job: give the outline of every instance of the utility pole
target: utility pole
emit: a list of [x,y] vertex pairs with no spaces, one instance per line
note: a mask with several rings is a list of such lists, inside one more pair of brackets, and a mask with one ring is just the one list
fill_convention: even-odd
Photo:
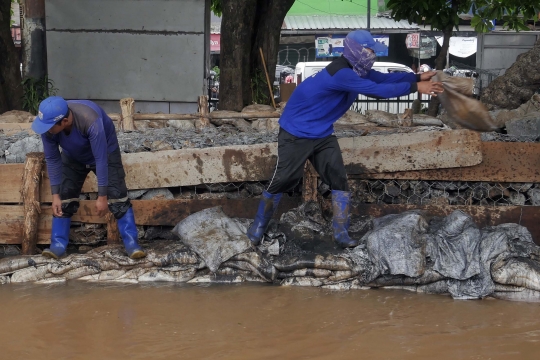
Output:
[[371,0],[367,0],[367,29],[369,32],[370,28],[370,21],[371,5]]
[[21,24],[22,40],[23,68],[24,77],[30,77],[40,79],[44,77],[47,73],[46,49],[45,32],[45,0],[25,0],[22,2],[23,8],[23,23]]

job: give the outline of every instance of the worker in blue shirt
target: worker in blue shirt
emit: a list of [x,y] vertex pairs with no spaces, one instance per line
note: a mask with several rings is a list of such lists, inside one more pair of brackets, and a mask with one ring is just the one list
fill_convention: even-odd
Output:
[[[33,131],[41,135],[50,181],[53,200],[52,205],[53,215],[51,241],[51,246],[43,251],[41,255],[57,259],[65,254],[69,238],[71,218],[78,210],[81,190],[88,173],[92,171],[97,175],[98,195],[95,206],[98,216],[102,217],[110,210],[118,222],[118,227],[128,255],[134,259],[147,256],[137,243],[138,236],[131,204],[127,194],[124,170],[121,159],[121,154],[113,123],[104,110],[94,103],[86,100],[77,100],[67,101],[60,97],[48,97],[40,103],[38,115],[32,124]],[[61,153],[59,147],[63,148]]]
[[334,60],[323,70],[299,84],[292,94],[279,121],[280,129],[278,136],[278,158],[275,171],[268,187],[263,193],[255,219],[247,231],[248,236],[254,246],[259,244],[283,193],[295,187],[302,178],[304,163],[309,159],[320,176],[322,181],[330,186],[332,195],[333,221],[333,239],[344,248],[358,246],[358,241],[351,239],[348,234],[350,194],[344,165],[340,148],[337,139],[333,134],[333,124],[346,113],[359,94],[372,97],[387,98],[400,97],[417,91],[435,96],[443,91],[442,84],[429,81],[437,73],[433,71],[420,74],[408,73],[396,73],[384,74],[371,69],[376,58],[375,53],[386,50],[386,45],[375,41],[369,32],[364,30],[349,32],[345,39],[343,56]]

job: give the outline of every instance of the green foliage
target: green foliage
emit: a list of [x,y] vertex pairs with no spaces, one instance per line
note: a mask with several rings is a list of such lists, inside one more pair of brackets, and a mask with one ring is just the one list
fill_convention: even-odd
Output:
[[217,16],[221,16],[222,14],[222,0],[211,0],[211,11]]
[[[10,25],[11,27],[14,23],[13,20],[11,20],[14,14],[13,9],[14,8],[10,8]],[[20,3],[20,0],[11,0],[11,3]]]
[[430,25],[432,29],[442,30],[459,25],[459,14],[468,13],[472,6],[473,17],[471,21],[471,25],[478,32],[487,32],[492,26],[492,20],[496,19],[503,22],[502,24],[503,28],[519,31],[520,30],[530,30],[526,25],[528,20],[537,19],[537,15],[540,11],[540,2],[536,1],[512,0],[411,0],[407,1],[397,0],[389,0],[387,5],[392,11],[392,18],[398,21],[403,20],[407,20],[411,23]]
[[24,110],[29,112],[33,114],[33,115],[37,115],[40,102],[46,98],[50,96],[56,95],[58,89],[54,87],[54,82],[46,76],[40,79],[32,78],[27,78],[23,80],[22,84],[24,93],[23,92],[22,105]]
[[220,68],[217,66],[215,66],[211,69],[216,73],[216,77],[215,80],[218,81],[219,81],[220,73]]
[[265,76],[261,70],[257,69],[255,74],[251,77],[251,84],[252,100],[254,104],[269,104],[269,97],[266,92],[268,88],[267,82]]

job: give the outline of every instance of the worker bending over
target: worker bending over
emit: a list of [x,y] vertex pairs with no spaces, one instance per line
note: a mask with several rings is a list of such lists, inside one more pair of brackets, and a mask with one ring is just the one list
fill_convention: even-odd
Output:
[[[132,206],[128,197],[120,150],[114,126],[104,110],[89,100],[77,100],[67,101],[60,97],[49,97],[41,102],[38,115],[32,125],[33,131],[41,135],[50,181],[53,200],[52,205],[53,213],[51,246],[43,251],[42,255],[57,259],[65,254],[69,238],[71,218],[79,209],[79,198],[85,179],[91,170],[97,175],[98,195],[95,205],[98,216],[103,217],[109,209],[118,221],[118,228],[128,255],[131,259],[142,258],[146,255],[137,243],[138,236]],[[61,153],[59,147],[63,148]]]

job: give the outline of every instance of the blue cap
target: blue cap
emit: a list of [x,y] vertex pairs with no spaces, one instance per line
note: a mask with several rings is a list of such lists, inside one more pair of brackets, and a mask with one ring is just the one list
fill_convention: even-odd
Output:
[[372,49],[376,53],[383,52],[387,50],[387,46],[380,42],[375,41],[370,32],[363,30],[358,30],[350,32],[350,33],[346,36],[360,45],[366,48]]
[[32,130],[36,133],[41,135],[46,132],[59,121],[68,116],[68,106],[66,101],[61,97],[56,96],[52,96],[47,98],[40,103],[39,108],[38,115],[32,124]]

